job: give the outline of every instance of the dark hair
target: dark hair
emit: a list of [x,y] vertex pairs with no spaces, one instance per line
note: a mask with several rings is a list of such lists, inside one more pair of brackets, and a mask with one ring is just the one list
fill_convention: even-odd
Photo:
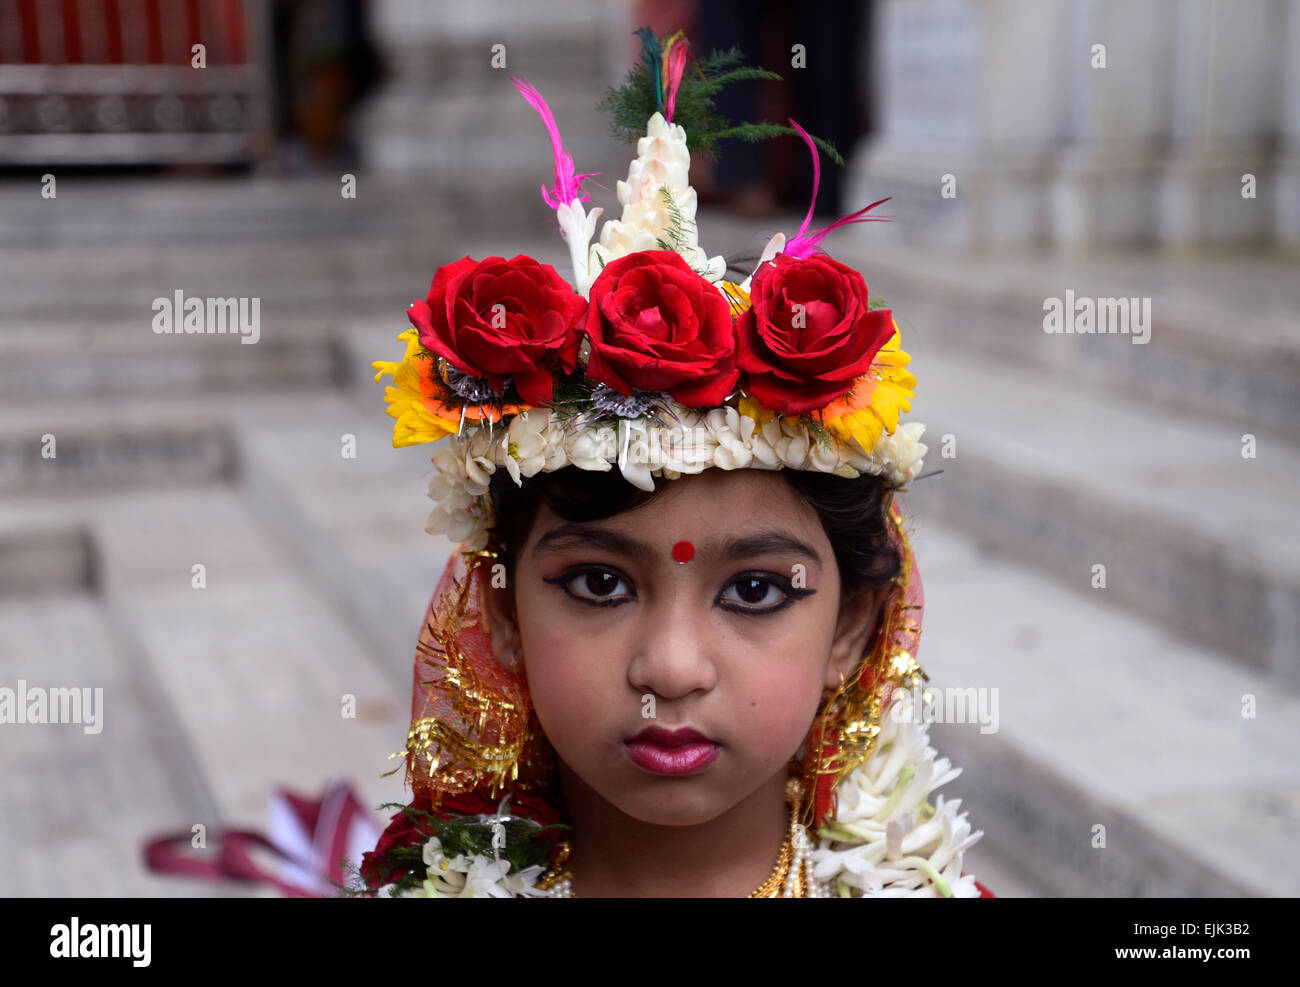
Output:
[[[783,469],[779,472],[794,491],[817,512],[832,548],[839,569],[842,595],[878,588],[893,581],[901,570],[901,559],[888,534],[888,510],[894,488],[878,475],[864,475],[851,479],[823,472]],[[497,515],[496,546],[509,573],[514,573],[517,552],[527,540],[541,503],[566,521],[580,522],[600,520],[642,505],[655,497],[669,481],[657,476],[653,493],[631,486],[618,470],[590,471],[571,465],[557,471],[536,474],[518,487],[506,471],[496,470],[491,479],[490,493]]]

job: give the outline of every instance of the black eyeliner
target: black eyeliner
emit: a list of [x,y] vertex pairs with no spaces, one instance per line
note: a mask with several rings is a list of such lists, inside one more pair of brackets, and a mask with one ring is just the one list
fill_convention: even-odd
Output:
[[786,594],[786,599],[768,608],[747,607],[743,605],[721,603],[715,600],[715,604],[730,612],[754,616],[763,616],[777,613],[786,609],[799,600],[816,593],[816,589],[794,587],[788,579],[771,572],[749,571],[738,574],[729,581],[727,588],[744,579],[751,579],[772,584]]
[[[767,608],[748,607],[742,604],[727,604],[716,598],[714,604],[729,612],[752,616],[763,616],[783,611],[799,600],[815,594],[817,589],[794,587],[789,579],[772,572],[748,571],[736,575],[726,585],[725,589],[746,578],[768,583],[775,586],[786,594],[786,598],[779,603]],[[592,572],[612,574],[632,587],[633,581],[614,567],[596,564],[585,564],[569,568],[554,577],[541,577],[545,583],[559,586],[570,598],[596,608],[607,608],[622,605],[638,598],[635,589],[629,597],[599,601],[577,595],[568,589],[568,584],[578,577]]]
[[586,564],[572,567],[553,577],[540,577],[547,583],[560,586],[561,590],[570,598],[596,608],[607,608],[622,605],[638,598],[634,589],[630,597],[598,601],[575,594],[567,587],[576,577],[593,572],[614,574],[631,587],[633,583],[629,577],[612,567],[594,564]]

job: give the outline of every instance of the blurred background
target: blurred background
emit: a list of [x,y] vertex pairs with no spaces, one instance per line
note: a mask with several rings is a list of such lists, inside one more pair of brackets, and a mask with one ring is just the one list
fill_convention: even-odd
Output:
[[[1300,3],[1289,0],[871,0],[789,3],[478,0],[0,0],[0,688],[103,688],[102,731],[66,724],[0,723],[0,894],[15,895],[269,894],[255,886],[154,875],[142,865],[142,845],[158,834],[267,828],[268,800],[282,785],[310,802],[339,780],[353,784],[364,813],[404,795],[387,755],[405,743],[414,641],[451,545],[423,534],[427,450],[395,449],[370,361],[399,357],[406,310],[444,262],[525,252],[568,271],[568,254],[537,186],[552,179],[546,131],[508,79],[526,77],[547,97],[579,171],[601,171],[595,202],[611,218],[632,149],[615,142],[594,103],[638,58],[637,26],[686,31],[697,53],[734,46],[787,81],[737,87],[719,107],[731,119],[796,121],[840,147],[847,167],[825,164],[818,213],[825,221],[889,195],[888,222],[841,229],[825,245],[894,309],[919,382],[912,418],[927,423],[927,471],[904,499],[928,596],[920,659],[937,687],[994,691],[999,724],[936,723],[934,744],[965,771],[949,787],[985,835],[965,866],[999,895],[1182,896],[1300,894],[1300,278]],[[783,138],[694,162],[702,246],[752,263],[771,233],[797,229],[811,186],[803,143]],[[259,337],[156,333],[157,315],[175,296],[259,299]],[[1124,298],[1150,305],[1149,335],[1046,333],[1044,308],[1063,298]]]

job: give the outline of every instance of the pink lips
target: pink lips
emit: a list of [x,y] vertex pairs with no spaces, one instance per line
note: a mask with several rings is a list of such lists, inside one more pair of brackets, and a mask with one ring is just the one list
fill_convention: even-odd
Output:
[[721,745],[693,729],[687,728],[668,730],[658,727],[649,727],[623,743],[630,761],[642,769],[655,774],[671,776],[687,775],[703,770],[717,758],[721,750]]

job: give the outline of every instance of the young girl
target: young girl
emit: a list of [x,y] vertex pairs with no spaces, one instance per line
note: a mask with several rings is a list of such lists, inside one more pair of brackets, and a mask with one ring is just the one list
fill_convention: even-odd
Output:
[[420,896],[760,897],[987,896],[962,866],[962,854],[977,840],[955,802],[930,794],[959,773],[931,749],[912,689],[925,677],[915,660],[923,610],[920,580],[894,496],[921,468],[920,424],[898,424],[915,388],[891,313],[870,297],[861,275],[819,252],[828,229],[776,236],[743,283],[725,281],[726,262],[699,249],[686,133],[674,108],[701,106],[700,86],[719,66],[704,59],[692,77],[681,40],[652,45],[618,97],[648,125],[619,196],[624,212],[591,244],[596,222],[545,102],[527,83],[515,83],[544,118],[556,157],[555,185],[543,190],[572,252],[574,284],[528,256],[457,261],[438,270],[425,301],[412,305],[404,360],[374,364],[394,381],[387,394],[397,445],[436,441],[429,531],[460,541],[436,589],[417,648],[412,724],[404,757],[413,796],[361,867],[373,892]]

